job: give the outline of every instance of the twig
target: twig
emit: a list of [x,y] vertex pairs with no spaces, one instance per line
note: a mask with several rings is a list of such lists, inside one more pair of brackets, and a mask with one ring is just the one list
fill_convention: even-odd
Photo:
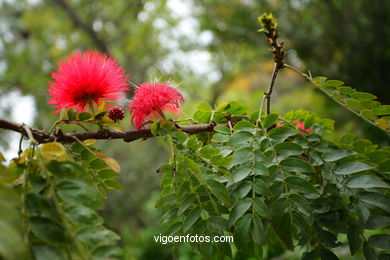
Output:
[[[55,140],[62,143],[70,143],[75,142],[75,138],[76,138],[82,141],[88,139],[122,139],[127,142],[130,142],[138,139],[142,139],[154,137],[150,129],[132,130],[122,132],[106,130],[107,131],[87,132],[79,132],[67,133],[57,132],[53,134],[50,134],[44,131],[26,126],[0,118],[0,129],[4,129],[17,132],[27,137],[31,140],[34,140],[38,143],[43,143],[52,142]],[[218,124],[212,123],[207,124],[197,124],[185,126],[178,126],[179,130],[189,134],[194,134],[204,132],[210,132],[214,131],[214,127]],[[223,125],[227,126],[227,124],[220,124],[218,125]]]
[[279,70],[283,68],[284,62],[284,49],[283,51],[284,43],[282,42],[278,42],[278,36],[277,23],[275,19],[273,18],[272,14],[264,14],[259,17],[259,22],[262,27],[261,31],[264,33],[267,44],[270,46],[270,50],[273,56],[274,62],[274,66],[272,75],[270,83],[267,92],[264,92],[264,94],[266,105],[266,115],[270,114],[270,107],[271,97],[275,83]]
[[271,110],[270,109],[271,101],[271,97],[275,83],[279,71],[283,66],[283,64],[279,65],[281,64],[274,63],[274,67],[271,79],[268,90],[264,93],[265,97],[266,105],[266,113],[267,115],[270,114]]
[[29,138],[30,142],[36,142],[36,141],[33,135],[29,126],[23,124],[22,126],[26,133],[28,138]]
[[23,152],[22,148],[22,144],[24,136],[22,134],[20,137],[19,144],[18,152],[18,156],[19,158],[22,153]]
[[296,68],[290,65],[286,64],[284,64],[283,67],[290,69],[294,71],[302,76],[308,80],[318,89],[325,94],[330,98],[336,102],[341,106],[348,110],[360,118],[364,120],[370,124],[384,131],[384,130],[380,128],[373,122],[364,117],[363,117],[357,112],[350,108],[340,101],[332,97],[332,95],[322,88],[318,86],[318,85],[313,79],[313,78],[302,72]]

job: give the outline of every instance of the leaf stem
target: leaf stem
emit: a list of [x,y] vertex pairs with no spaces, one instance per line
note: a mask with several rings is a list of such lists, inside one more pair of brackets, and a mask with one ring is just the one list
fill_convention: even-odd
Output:
[[364,120],[370,124],[384,131],[384,130],[380,128],[373,122],[364,117],[362,117],[359,113],[345,105],[344,103],[332,97],[332,95],[322,88],[315,82],[313,78],[306,74],[302,72],[296,68],[287,64],[284,64],[283,67],[290,69],[301,75],[303,77],[310,81],[310,82],[314,84],[315,87],[325,94],[330,98],[336,102],[341,106],[348,110],[360,118]]

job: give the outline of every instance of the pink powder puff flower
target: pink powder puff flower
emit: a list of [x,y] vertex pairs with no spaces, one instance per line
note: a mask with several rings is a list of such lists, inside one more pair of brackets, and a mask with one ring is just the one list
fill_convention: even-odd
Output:
[[72,108],[80,112],[84,111],[85,107],[89,105],[97,104],[101,101],[115,102],[124,97],[124,91],[128,91],[127,84],[127,77],[124,72],[122,67],[113,59],[104,54],[102,54],[97,51],[86,51],[82,53],[72,53],[65,61],[61,61],[56,72],[52,73],[53,82],[50,82],[48,92],[51,97],[47,103],[54,105],[56,109],[55,113],[60,112],[62,108]]
[[135,90],[135,94],[129,108],[132,114],[131,118],[131,122],[137,129],[141,129],[145,123],[147,118],[152,117],[163,118],[163,111],[167,110],[177,114],[180,110],[180,106],[184,103],[184,99],[181,93],[174,88],[168,85],[168,83],[150,83],[144,82]]

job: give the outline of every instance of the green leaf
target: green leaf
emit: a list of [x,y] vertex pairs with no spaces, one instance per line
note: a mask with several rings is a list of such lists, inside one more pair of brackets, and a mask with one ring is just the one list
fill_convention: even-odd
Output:
[[254,187],[255,191],[257,194],[265,196],[270,195],[270,193],[268,189],[265,184],[261,179],[257,178],[254,182]]
[[163,224],[170,221],[176,217],[177,217],[177,215],[178,209],[176,208],[170,208],[161,218],[161,220],[160,218],[162,224]]
[[60,250],[57,248],[47,245],[34,245],[32,248],[35,258],[35,259],[44,260],[66,260],[68,259],[65,252]]
[[99,170],[98,174],[100,178],[105,179],[112,179],[118,177],[119,177],[120,174],[117,172],[110,169],[105,169],[100,171]]
[[318,252],[315,250],[309,252],[305,252],[302,258],[302,260],[314,260],[318,259]]
[[379,178],[368,175],[363,175],[359,176],[354,176],[350,178],[348,178],[345,184],[349,187],[352,188],[363,188],[367,189],[372,188],[389,188],[389,185],[384,182],[380,179]]
[[82,228],[77,231],[77,237],[82,241],[86,243],[91,246],[96,247],[107,245],[115,245],[116,243],[120,238],[117,234],[112,231],[100,226],[87,226]]
[[[390,158],[390,151],[382,150],[383,149],[379,149],[365,154],[365,157],[366,155],[369,159],[371,163],[372,162],[376,164],[379,164],[386,160],[388,158]],[[380,167],[379,168],[378,166],[379,170],[381,170]]]
[[221,154],[216,155],[212,156],[211,160],[211,164],[214,165],[215,168],[222,167],[226,168],[230,166],[232,166],[231,165],[233,161],[233,156],[224,156]]
[[222,202],[227,203],[225,204],[230,205],[230,196],[228,191],[225,186],[221,183],[214,180],[208,180],[207,183],[210,187],[211,188],[211,192]]
[[218,111],[224,112],[228,113],[232,115],[244,115],[247,113],[247,109],[241,102],[237,101],[231,101],[233,102],[225,103],[221,104],[218,108]]
[[176,196],[174,193],[171,193],[167,195],[162,197],[157,201],[155,206],[156,208],[160,208],[171,205],[175,204]]
[[261,220],[258,216],[252,216],[252,231],[251,236],[252,234],[252,239],[256,244],[260,244],[264,243],[265,238],[265,234],[263,224]]
[[288,127],[284,126],[279,126],[281,127],[276,127],[269,131],[268,135],[273,139],[278,140],[276,141],[282,142],[288,138],[288,137],[293,136],[296,134],[294,130]]
[[269,175],[269,171],[267,167],[262,163],[257,161],[256,163],[255,161],[254,170],[254,174],[257,175],[263,176],[267,176]]
[[268,128],[276,122],[278,118],[278,114],[270,113],[272,114],[267,115],[263,120],[263,124],[264,128]]
[[155,121],[155,123],[154,121],[150,127],[151,132],[153,136],[158,136],[159,132],[159,130],[160,126],[159,121]]
[[390,160],[386,160],[382,162],[381,163],[378,167],[379,170],[387,173],[390,173]]
[[345,103],[349,108],[354,109],[360,109],[361,107],[361,103],[356,99],[352,98],[348,98],[344,100]]
[[230,135],[220,134],[222,133],[218,133],[214,134],[211,141],[217,143],[224,143],[229,141],[230,137]]
[[254,134],[256,131],[256,126],[249,122],[245,120],[244,120],[237,122],[233,127],[234,131],[236,132],[241,131],[245,131]]
[[220,133],[226,135],[230,135],[231,133],[230,129],[228,127],[220,125],[218,125],[214,127],[214,131],[218,133]]
[[271,218],[269,219],[272,219],[275,226],[279,226],[285,211],[287,208],[288,201],[284,198],[280,198],[280,199],[273,203],[271,210]]
[[230,138],[229,143],[233,145],[241,144],[247,142],[252,139],[253,136],[252,133],[244,131],[240,131],[233,133],[233,134]]
[[212,108],[209,104],[205,103],[200,103],[197,108],[197,110],[194,114],[194,120],[198,121],[200,123],[208,123],[212,114]]
[[103,208],[104,204],[97,189],[91,186],[85,184],[81,182],[71,181],[65,181],[60,183],[57,187],[59,188],[57,192],[60,198],[67,202],[72,204],[81,205],[95,209]]
[[376,96],[370,93],[364,92],[360,92],[356,91],[358,92],[353,93],[351,96],[359,100],[372,100],[377,98]]
[[211,216],[209,219],[210,226],[217,229],[217,230],[224,231],[228,231],[228,221],[220,216]]
[[198,207],[193,209],[192,209],[185,218],[183,225],[183,232],[185,232],[189,230],[196,222],[199,218],[201,213],[201,209]]
[[341,86],[337,89],[339,90],[341,94],[346,95],[350,95],[356,92],[356,90],[355,90],[350,87],[345,86]]
[[175,223],[169,227],[169,229],[167,231],[167,235],[175,235],[181,230],[182,226],[183,223],[181,222],[177,222]]
[[359,218],[360,225],[364,225],[364,223],[366,223],[369,217],[370,213],[369,209],[364,204],[359,202],[360,203],[357,203],[356,207]]
[[377,257],[374,249],[370,246],[368,242],[364,242],[363,247],[363,252],[366,260],[377,260]]
[[78,113],[78,118],[80,121],[84,121],[89,119],[92,118],[92,114],[88,112],[83,112],[79,114]]
[[123,190],[123,188],[120,182],[119,182],[115,180],[105,180],[104,183],[106,185],[107,189],[109,189],[121,191]]
[[383,228],[390,226],[390,217],[386,216],[370,216],[367,221],[365,225],[365,228],[371,230],[373,230]]
[[310,237],[310,232],[311,228],[306,216],[303,215],[299,212],[294,210],[293,213],[293,220],[294,222],[298,227],[300,229],[301,239],[303,238]]
[[54,206],[51,200],[47,199],[43,196],[39,195],[35,193],[30,193],[26,195],[25,200],[26,214],[29,216],[35,216],[48,217],[53,216]]
[[89,165],[90,168],[97,170],[101,170],[107,168],[107,164],[101,159],[99,158],[97,158],[92,161],[91,162]]
[[34,234],[40,239],[50,244],[62,243],[66,243],[67,241],[65,234],[65,231],[61,226],[47,218],[36,217],[32,217],[28,219],[29,225],[29,227]]
[[337,165],[334,171],[335,174],[343,175],[347,175],[364,171],[369,170],[374,168],[375,167],[366,163],[360,162],[345,162]]
[[256,197],[254,198],[253,199],[253,205],[255,212],[259,214],[259,215],[264,217],[268,217],[268,214],[269,210],[265,203],[264,202],[261,198]]
[[252,219],[250,215],[246,215],[243,217],[237,222],[234,233],[235,238],[235,242],[242,246],[242,245],[246,244],[246,242],[249,236],[250,231],[251,221]]
[[390,235],[388,234],[375,234],[377,235],[373,235],[368,238],[368,241],[372,244],[379,248],[384,249],[390,249]]
[[290,250],[294,249],[293,248],[292,239],[292,231],[291,229],[292,221],[290,213],[286,212],[282,217],[280,224],[281,225],[274,225],[275,230],[281,240],[286,247]]
[[108,245],[110,246],[102,246],[95,248],[92,252],[94,259],[123,259],[123,252],[121,248],[112,246]]
[[338,87],[343,85],[345,83],[339,80],[327,80],[325,83],[326,86]]
[[251,160],[253,160],[253,151],[251,147],[243,147],[245,148],[241,148],[235,151],[233,155],[233,165],[242,164],[243,164]]
[[321,260],[339,260],[339,258],[332,252],[326,249],[321,249],[320,252],[320,256]]
[[67,113],[69,121],[70,120],[74,120],[76,118],[77,114],[77,112],[76,112],[71,108],[69,109],[68,109]]
[[70,119],[68,117],[68,112],[66,108],[64,107],[63,107],[60,113],[59,121],[60,120],[66,120]]
[[353,155],[357,153],[356,152],[348,150],[335,150],[333,151],[326,152],[322,155],[322,159],[327,162],[331,162],[339,160]]
[[359,249],[361,245],[361,243],[360,234],[357,226],[353,225],[349,227],[347,235],[348,240],[350,249],[351,255],[355,255],[355,254]]
[[180,215],[186,211],[189,207],[193,205],[196,198],[194,194],[190,193],[191,194],[187,194],[183,199],[178,210],[177,214]]
[[294,155],[299,155],[303,153],[303,148],[299,145],[294,143],[288,142],[284,142],[276,145],[275,146],[276,153],[281,156],[285,156],[286,157]]
[[210,159],[214,156],[219,154],[218,151],[219,150],[211,145],[204,145],[199,151],[201,156],[206,159]]
[[381,106],[374,108],[373,111],[376,115],[390,115],[390,105],[381,105]]
[[252,169],[250,165],[242,165],[234,170],[233,169],[232,175],[234,183],[240,182],[241,181],[247,177],[251,173]]
[[64,208],[66,215],[70,220],[72,222],[77,225],[100,225],[103,223],[103,219],[93,210],[87,207],[82,206],[78,205],[69,205]]
[[246,211],[250,208],[251,204],[251,200],[249,198],[245,198],[247,199],[240,200],[237,204],[232,210],[230,215],[229,224],[230,227],[235,224],[235,223],[240,217],[244,215]]
[[290,194],[288,198],[298,207],[298,209],[306,215],[310,215],[312,209],[308,201],[303,197],[299,195],[295,194]]
[[305,161],[300,159],[293,158],[289,158],[280,162],[280,164],[284,169],[288,171],[293,172],[309,173],[313,172],[313,169],[311,165]]
[[360,200],[361,200],[371,205],[375,206],[384,210],[390,213],[390,198],[384,195],[378,193],[370,192],[363,192],[365,193],[360,193],[359,196]]
[[360,109],[360,114],[364,117],[371,120],[376,120],[377,118],[376,114],[371,110],[367,109],[362,109],[361,111]]
[[246,182],[241,182],[237,189],[234,191],[233,195],[234,197],[243,198],[248,194],[252,187],[252,183],[249,181],[244,181]]
[[307,193],[318,193],[316,188],[310,183],[304,179],[301,178],[296,176],[290,176],[285,179],[285,181],[286,183],[291,185],[292,187],[296,189],[298,188],[298,191],[301,191]]

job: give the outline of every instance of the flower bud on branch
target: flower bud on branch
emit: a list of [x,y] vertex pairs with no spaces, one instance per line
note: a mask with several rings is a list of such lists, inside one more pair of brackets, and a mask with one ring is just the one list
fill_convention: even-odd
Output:
[[278,35],[278,31],[277,29],[278,25],[272,14],[267,14],[265,13],[259,17],[258,16],[258,20],[262,28],[259,31],[264,33],[266,41],[266,42],[271,48],[270,50],[273,56],[274,60],[274,61],[278,66],[279,68],[283,67],[284,53],[283,49],[284,45],[283,41],[282,43],[277,41]]

